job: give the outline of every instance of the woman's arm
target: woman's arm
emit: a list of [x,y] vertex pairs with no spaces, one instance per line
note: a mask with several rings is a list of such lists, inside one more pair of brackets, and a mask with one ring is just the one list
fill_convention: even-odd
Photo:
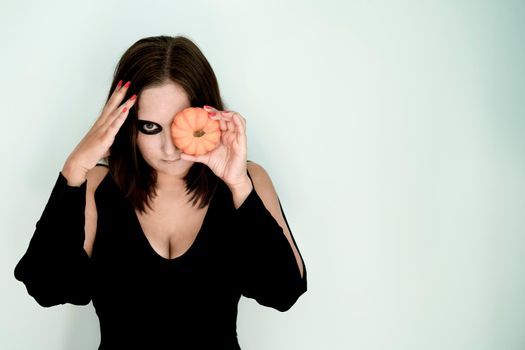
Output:
[[300,254],[293,238],[276,191],[270,177],[264,168],[259,164],[249,161],[247,167],[253,183],[257,193],[261,199],[264,205],[283,230],[286,237],[294,253],[299,269],[301,272],[301,277],[303,277],[303,271],[304,265]]
[[69,303],[83,305],[91,301],[90,254],[96,231],[96,207],[94,203],[94,192],[98,184],[107,170],[103,167],[96,167],[88,173],[87,180],[79,186],[71,186],[67,184],[67,179],[60,173],[41,217],[36,224],[36,228],[27,250],[15,268],[15,278],[25,284],[28,292],[41,305],[47,307],[59,304]]
[[238,240],[240,244],[237,248],[239,252],[240,259],[239,264],[241,275],[241,291],[244,296],[256,299],[260,304],[274,308],[280,311],[287,311],[307,289],[306,276],[306,268],[289,227],[276,192],[269,176],[262,166],[252,162],[248,162],[248,172],[253,184],[253,189],[237,209],[236,216],[239,232]]
[[15,268],[15,278],[23,282],[26,286],[28,292],[41,305],[47,307],[68,302],[75,304],[86,304],[90,302],[89,283],[89,258],[83,248],[84,238],[84,214],[86,195],[86,182],[77,187],[69,186],[65,177],[60,172],[50,197],[40,218],[36,224],[36,228],[27,250]]

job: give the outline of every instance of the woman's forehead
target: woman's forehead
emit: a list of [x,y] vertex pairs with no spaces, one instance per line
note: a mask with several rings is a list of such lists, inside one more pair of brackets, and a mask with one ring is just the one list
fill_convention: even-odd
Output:
[[147,88],[142,91],[139,98],[137,112],[139,120],[147,120],[156,122],[160,124],[171,122],[176,113],[185,108],[191,106],[187,95],[183,88],[172,82],[156,86]]

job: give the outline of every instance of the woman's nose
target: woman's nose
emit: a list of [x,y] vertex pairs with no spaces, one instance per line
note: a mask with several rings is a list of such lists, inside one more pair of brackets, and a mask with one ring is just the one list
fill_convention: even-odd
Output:
[[165,135],[163,141],[163,152],[167,155],[171,155],[176,153],[177,149],[171,137],[171,133],[164,133]]

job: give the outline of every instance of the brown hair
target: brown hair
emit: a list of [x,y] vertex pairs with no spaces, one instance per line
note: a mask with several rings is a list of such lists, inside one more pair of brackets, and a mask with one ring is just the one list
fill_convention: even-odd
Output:
[[[205,103],[219,109],[224,109],[216,77],[211,66],[197,45],[186,37],[156,36],[140,39],[127,49],[116,66],[108,100],[120,80],[124,82],[132,81],[124,101],[136,93],[139,102],[141,93],[145,88],[158,86],[171,81],[181,86],[185,91],[192,107],[202,107]],[[131,108],[127,118],[116,136],[108,157],[109,170],[115,182],[123,194],[139,211],[144,212],[155,194],[156,171],[148,165],[142,156],[136,142],[137,134],[137,104],[135,108]],[[190,199],[194,206],[200,201],[200,208],[204,208],[209,202],[220,180],[205,164],[195,162],[184,177],[187,193],[192,195]]]

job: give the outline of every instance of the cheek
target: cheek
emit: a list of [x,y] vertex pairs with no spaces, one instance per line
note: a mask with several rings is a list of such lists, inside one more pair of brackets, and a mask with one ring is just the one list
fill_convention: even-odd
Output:
[[158,149],[159,139],[160,138],[155,136],[157,135],[145,135],[140,133],[137,137],[137,145],[140,151],[145,158],[154,154],[156,149]]

